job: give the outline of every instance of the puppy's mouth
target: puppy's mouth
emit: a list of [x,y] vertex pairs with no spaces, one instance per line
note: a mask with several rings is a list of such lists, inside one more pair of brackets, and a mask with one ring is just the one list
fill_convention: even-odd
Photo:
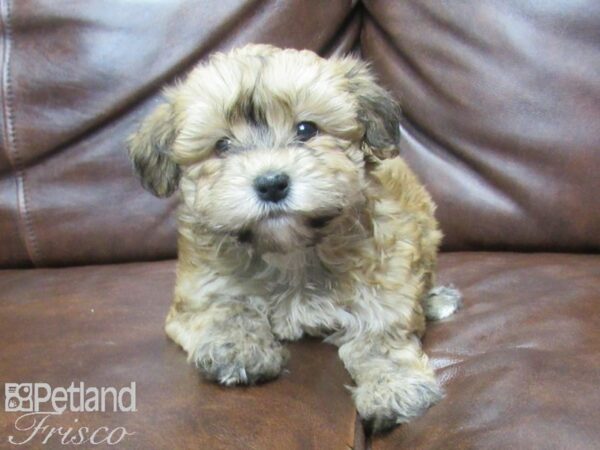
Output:
[[[292,213],[276,212],[278,213],[272,213],[260,219],[252,225],[239,230],[236,234],[237,239],[240,243],[247,244],[251,244],[255,241],[256,234],[253,229],[257,226],[268,226],[274,229],[275,233],[278,227],[282,227],[282,232],[286,232],[285,228],[288,220],[291,222],[298,216]],[[312,215],[301,219],[299,223],[303,224],[309,234],[312,229],[316,232],[325,229],[334,220],[341,215],[341,211],[335,211],[337,212]],[[316,241],[318,236],[314,236]]]
[[341,214],[337,214],[331,214],[312,217],[308,219],[307,223],[310,228],[320,229],[324,228],[332,222],[336,218]]
[[244,244],[248,244],[252,242],[253,238],[253,234],[251,230],[249,229],[244,229],[237,233],[237,239],[240,243]]

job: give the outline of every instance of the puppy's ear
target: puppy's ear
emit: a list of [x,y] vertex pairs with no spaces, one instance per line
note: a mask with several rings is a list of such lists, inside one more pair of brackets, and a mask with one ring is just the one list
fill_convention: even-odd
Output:
[[128,151],[136,172],[140,179],[143,187],[159,197],[168,197],[177,189],[180,176],[180,168],[171,158],[171,149],[177,134],[176,120],[172,105],[168,103],[163,103],[154,110],[142,123],[138,131],[128,139]]
[[341,61],[346,67],[346,76],[349,81],[349,87],[352,93],[356,96],[358,104],[358,120],[365,126],[364,142],[366,146],[367,158],[373,160],[390,158],[399,155],[400,130],[399,125],[401,117],[401,111],[400,107],[391,94],[377,84],[375,78],[366,63],[353,57],[348,57]]

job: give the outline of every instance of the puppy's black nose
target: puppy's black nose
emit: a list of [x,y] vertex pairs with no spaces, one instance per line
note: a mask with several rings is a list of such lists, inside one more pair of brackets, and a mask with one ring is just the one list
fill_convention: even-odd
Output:
[[269,172],[265,174],[257,177],[254,181],[254,187],[259,197],[264,201],[276,203],[282,200],[288,195],[290,182],[289,176],[284,173],[279,173]]

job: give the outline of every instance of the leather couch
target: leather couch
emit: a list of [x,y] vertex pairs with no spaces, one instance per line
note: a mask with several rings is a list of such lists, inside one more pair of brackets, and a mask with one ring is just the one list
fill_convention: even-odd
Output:
[[[136,381],[137,412],[64,412],[47,423],[56,427],[126,427],[131,433],[118,448],[147,449],[583,449],[600,448],[600,60],[600,3],[595,0],[565,1],[502,0],[458,1],[419,0],[243,1],[1,0],[0,282],[0,382],[44,382],[56,387],[82,382],[89,386],[124,386]],[[224,388],[203,381],[163,331],[163,321],[171,299],[176,253],[174,211],[176,199],[159,200],[144,192],[131,172],[123,141],[159,99],[162,86],[177,79],[209,53],[248,42],[265,42],[286,47],[308,48],[327,55],[356,51],[371,62],[382,83],[400,99],[404,112],[401,153],[432,192],[445,236],[439,270],[440,282],[455,284],[464,293],[464,307],[455,316],[430,326],[423,342],[447,394],[444,400],[418,419],[381,436],[366,436],[344,385],[352,383],[332,347],[311,339],[292,344],[290,365],[277,381],[250,388]],[[0,410],[0,448],[13,448],[7,437],[24,435],[14,427],[19,414]],[[52,435],[44,446],[37,436],[26,448],[64,448]]]

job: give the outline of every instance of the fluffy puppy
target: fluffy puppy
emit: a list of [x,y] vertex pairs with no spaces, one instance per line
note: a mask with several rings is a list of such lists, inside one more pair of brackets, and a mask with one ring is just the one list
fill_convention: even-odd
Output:
[[252,45],[226,53],[216,53],[193,70],[182,83],[165,90],[165,101],[150,114],[129,141],[129,154],[145,188],[164,198],[179,189],[179,257],[175,297],[166,321],[166,333],[187,352],[190,361],[207,377],[225,385],[250,384],[278,376],[288,357],[281,341],[298,339],[304,334],[322,336],[339,347],[339,355],[357,385],[351,389],[359,414],[377,431],[418,416],[443,395],[420,344],[426,317],[437,319],[451,314],[457,307],[461,296],[451,288],[432,288],[436,257],[441,235],[434,217],[433,201],[398,154],[400,110],[391,95],[378,86],[365,63],[351,57],[324,59],[309,51],[284,50],[264,45]]

